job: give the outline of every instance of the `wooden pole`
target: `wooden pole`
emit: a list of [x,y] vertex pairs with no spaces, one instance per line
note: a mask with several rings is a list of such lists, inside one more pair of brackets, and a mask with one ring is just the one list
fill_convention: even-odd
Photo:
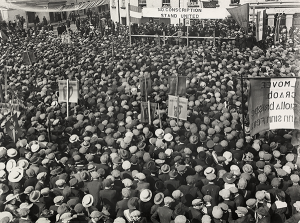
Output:
[[165,46],[165,31],[163,31],[163,43]]
[[187,25],[187,47],[189,47],[189,29]]
[[158,102],[158,113],[160,125],[161,130],[162,128],[161,118],[160,111],[160,107]]
[[242,127],[243,131],[243,135],[244,143],[246,142],[245,137],[245,119],[244,110],[245,112],[244,108],[245,110],[244,103],[244,91],[243,80],[243,76],[241,72],[240,76],[241,80],[241,87],[242,93],[241,91],[242,96],[241,94],[242,98],[241,96],[242,102],[242,115],[243,129]]
[[7,69],[5,65],[4,70],[4,78],[5,84],[4,82],[5,88],[5,98],[6,98],[8,94],[7,91],[8,87],[7,82]]
[[216,42],[215,31],[215,27],[214,29],[213,34],[213,44],[215,48]]
[[176,78],[176,92],[175,93],[177,97],[177,109],[176,107],[177,113],[177,125],[179,121],[179,103],[178,88],[178,83],[179,79],[177,75]]
[[69,116],[69,79],[67,79],[67,119]]
[[128,14],[129,28],[129,41],[130,47],[132,43],[130,42],[132,42],[131,37],[131,26],[130,11],[130,3],[128,3]]

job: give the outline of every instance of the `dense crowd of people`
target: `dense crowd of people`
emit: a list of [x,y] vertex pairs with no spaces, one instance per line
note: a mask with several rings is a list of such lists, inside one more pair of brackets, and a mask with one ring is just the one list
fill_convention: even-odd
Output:
[[[18,99],[20,106],[18,124],[22,130],[15,142],[7,133],[6,123],[10,118],[10,113],[1,113],[0,156],[0,223],[47,223],[51,222],[94,223],[103,222],[110,223],[185,223],[189,222],[216,223],[239,223],[243,222],[270,223],[296,223],[300,222],[299,150],[300,142],[298,130],[273,130],[261,132],[252,138],[250,134],[246,100],[242,105],[242,94],[247,98],[249,81],[245,79],[243,87],[238,76],[251,77],[261,76],[270,77],[299,76],[300,63],[299,52],[299,28],[294,28],[291,35],[286,35],[286,40],[261,49],[255,43],[241,46],[241,42],[233,40],[227,41],[197,40],[191,40],[189,47],[179,43],[168,42],[164,45],[159,45],[154,41],[136,40],[130,47],[127,27],[109,24],[113,31],[102,34],[98,27],[83,33],[79,31],[69,32],[72,43],[64,44],[51,30],[27,31],[2,28],[9,40],[1,39],[0,54],[1,85],[4,85],[4,69],[8,74],[8,90],[1,103],[9,103],[13,98]],[[183,75],[187,78],[188,117],[186,121],[168,117],[168,76]],[[58,103],[58,80],[78,80],[80,86],[78,103]],[[201,23],[204,32],[218,27],[222,31],[226,23],[226,33],[245,35],[233,21],[226,20]],[[158,103],[160,107],[151,123],[142,123],[140,102],[146,100]],[[146,98],[141,95],[139,79],[150,75],[152,82],[151,90]],[[36,63],[25,66],[21,55],[24,50],[34,51]],[[140,25],[139,30],[156,24]],[[246,118],[244,127],[241,119],[244,114]]]

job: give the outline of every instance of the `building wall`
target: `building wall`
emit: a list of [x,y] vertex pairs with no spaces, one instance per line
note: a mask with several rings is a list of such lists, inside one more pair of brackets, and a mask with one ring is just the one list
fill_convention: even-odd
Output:
[[26,15],[25,11],[21,10],[5,9],[3,8],[1,9],[2,19],[8,22],[9,21],[17,20],[16,19],[16,17],[18,14],[21,18],[22,15],[26,20]]

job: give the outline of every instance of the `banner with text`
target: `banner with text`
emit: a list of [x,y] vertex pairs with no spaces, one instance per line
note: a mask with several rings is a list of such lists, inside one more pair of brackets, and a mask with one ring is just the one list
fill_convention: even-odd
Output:
[[250,123],[250,130],[252,136],[262,131],[272,129],[300,129],[300,94],[297,90],[299,87],[300,80],[295,78],[259,78],[255,79],[250,79],[250,91],[248,100],[249,104],[248,110]]
[[67,93],[69,93],[69,102],[72,103],[78,103],[79,94],[78,90],[79,92],[78,82],[76,81],[69,81],[68,87],[67,84],[67,80],[60,80],[58,81],[59,91],[59,102],[67,102]]
[[230,15],[228,11],[224,8],[199,8],[195,7],[187,8],[176,8],[170,7],[154,8],[150,8],[146,7],[142,9],[142,16],[144,17],[159,18],[170,18],[185,19],[223,19]]
[[[187,120],[187,109],[188,99],[186,98],[179,97],[179,104],[176,96],[169,95],[168,104],[168,116],[173,118],[177,118],[177,111],[179,114],[179,119],[186,120]],[[178,105],[178,110],[177,108]]]

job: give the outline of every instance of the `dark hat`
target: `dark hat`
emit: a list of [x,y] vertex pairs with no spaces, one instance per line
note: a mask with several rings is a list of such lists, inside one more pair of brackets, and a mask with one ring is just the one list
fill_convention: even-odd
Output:
[[223,178],[224,182],[229,184],[233,183],[236,179],[236,177],[231,173],[225,173],[222,178]]

